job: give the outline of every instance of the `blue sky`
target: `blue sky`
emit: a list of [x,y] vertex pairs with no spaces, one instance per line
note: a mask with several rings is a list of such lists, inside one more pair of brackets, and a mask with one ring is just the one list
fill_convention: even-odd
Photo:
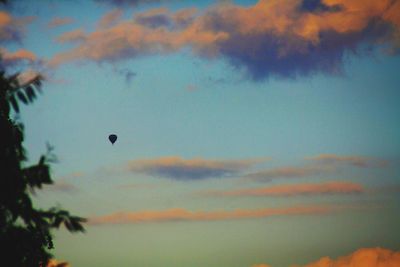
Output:
[[[399,4],[398,0],[381,6],[370,1],[309,1],[306,10],[303,1],[270,1],[225,2],[199,1],[150,1],[146,4],[139,1],[32,2],[20,1],[0,12],[13,19],[7,24],[0,19],[0,43],[8,70],[41,71],[46,77],[43,93],[34,104],[23,109],[20,116],[26,127],[26,147],[32,163],[45,151],[47,141],[54,146],[59,162],[51,167],[55,184],[44,189],[35,199],[39,206],[46,207],[58,204],[74,213],[89,218],[86,235],[72,235],[63,230],[56,233],[55,258],[68,261],[73,266],[202,266],[217,267],[305,265],[328,255],[333,260],[342,255],[372,253],[379,255],[399,250],[399,174],[400,128],[398,122],[400,111],[398,36],[400,21],[393,13]],[[1,32],[6,26],[15,31],[20,40],[9,39]],[[115,18],[102,26],[98,23],[107,14],[114,14]],[[118,141],[111,146],[107,135],[118,134]],[[188,16],[184,22],[177,20],[179,9]],[[382,23],[378,32],[371,25],[376,18]],[[19,53],[22,49],[35,55]]]

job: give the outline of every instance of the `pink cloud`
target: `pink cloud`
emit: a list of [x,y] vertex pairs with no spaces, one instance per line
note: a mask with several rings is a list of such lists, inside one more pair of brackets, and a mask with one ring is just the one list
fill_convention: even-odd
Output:
[[245,178],[248,178],[260,181],[269,181],[276,178],[289,178],[306,177],[334,172],[336,168],[329,166],[310,165],[308,166],[286,166],[263,170],[257,172],[251,173],[246,175]]
[[280,185],[260,188],[244,189],[229,191],[210,191],[203,193],[207,195],[222,196],[288,196],[307,195],[330,194],[351,194],[364,192],[365,190],[363,186],[359,184],[350,182],[344,182],[336,181],[334,182],[316,183],[294,184]]
[[111,224],[126,224],[137,223],[156,222],[179,221],[210,221],[231,220],[257,218],[263,218],[273,216],[305,215],[312,215],[325,214],[333,211],[335,208],[328,206],[296,206],[298,207],[278,208],[254,209],[239,209],[231,211],[198,211],[194,212],[179,208],[171,209],[160,211],[149,210],[134,212],[118,212],[103,216],[93,217],[89,219],[89,223],[94,225]]
[[385,167],[390,163],[386,160],[361,156],[343,156],[332,154],[322,154],[320,155],[306,158],[306,159],[321,163],[328,164],[345,164],[354,166],[362,168],[379,167]]

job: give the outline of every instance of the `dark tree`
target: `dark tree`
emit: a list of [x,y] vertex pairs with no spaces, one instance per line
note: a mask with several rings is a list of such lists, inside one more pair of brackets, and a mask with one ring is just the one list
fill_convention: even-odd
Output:
[[53,246],[51,230],[63,225],[71,232],[85,232],[82,224],[86,219],[70,215],[68,211],[55,208],[44,210],[34,207],[31,198],[32,193],[44,185],[53,183],[50,171],[50,164],[54,158],[52,148],[48,146],[47,154],[42,155],[36,165],[26,166],[27,160],[23,146],[24,134],[23,124],[17,119],[11,117],[12,109],[16,115],[20,110],[20,104],[32,104],[41,90],[42,77],[39,75],[24,84],[18,82],[18,74],[12,75],[7,75],[4,70],[0,70],[0,242],[1,266],[45,266],[52,256],[50,250]]

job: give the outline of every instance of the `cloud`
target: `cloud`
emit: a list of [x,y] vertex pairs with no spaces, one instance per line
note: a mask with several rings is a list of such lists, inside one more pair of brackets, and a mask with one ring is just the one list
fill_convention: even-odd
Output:
[[314,161],[325,164],[333,164],[331,165],[340,164],[345,164],[362,168],[385,167],[389,164],[389,162],[385,160],[381,159],[359,156],[341,156],[333,154],[322,154],[320,155],[306,158],[306,159]]
[[58,17],[54,18],[49,22],[47,26],[50,28],[53,28],[61,26],[66,25],[73,23],[74,20],[71,18],[66,17],[60,18],[62,17]]
[[400,252],[382,248],[376,247],[378,248],[362,248],[356,251],[351,254],[337,258],[336,260],[329,257],[324,257],[312,263],[304,265],[295,265],[291,267],[391,267],[400,266]]
[[269,169],[256,172],[245,175],[244,178],[248,178],[260,181],[270,181],[276,178],[291,178],[306,177],[323,174],[328,173],[335,171],[335,168],[331,166],[323,166],[312,165],[308,166],[288,166]]
[[127,168],[130,171],[149,175],[181,180],[196,180],[214,177],[223,177],[235,175],[244,170],[249,168],[258,163],[265,161],[267,159],[226,160],[211,160],[199,158],[189,159],[183,159],[179,157],[161,157],[163,158],[140,160],[135,160],[128,163]]
[[30,68],[28,68],[19,74],[17,78],[18,78],[18,82],[23,85],[26,84],[39,75],[40,75],[40,73]]
[[114,68],[115,73],[116,73],[123,76],[126,84],[130,84],[133,78],[137,76],[137,73],[129,69],[125,68]]
[[[165,9],[155,9],[136,14],[134,20],[123,21],[110,28],[102,29],[86,34],[84,40],[71,50],[56,55],[51,61],[54,66],[66,62],[85,59],[97,62],[112,62],[132,59],[142,55],[163,54],[176,52],[185,47],[190,47],[194,54],[203,57],[224,59],[236,68],[245,70],[253,80],[262,80],[272,76],[278,76],[288,78],[319,73],[338,74],[342,73],[343,60],[346,54],[357,54],[362,47],[374,48],[385,47],[393,53],[398,53],[400,45],[400,0],[353,0],[315,0],[311,1],[301,0],[261,0],[252,6],[245,7],[229,3],[217,4],[200,13],[191,8],[173,13]],[[142,1],[103,1],[118,5],[136,4]]]
[[210,196],[287,196],[310,195],[335,194],[351,194],[365,192],[364,188],[361,184],[349,182],[333,181],[335,182],[315,183],[291,184],[285,185],[281,185],[259,188],[244,189],[228,191],[209,191],[202,193],[205,195]]
[[16,18],[4,11],[0,11],[0,44],[11,42],[21,42],[25,32],[25,28],[26,24],[30,23],[34,18],[35,17],[28,17]]
[[392,184],[390,185],[382,185],[373,187],[369,189],[369,192],[374,193],[382,193],[386,194],[395,193],[400,193],[400,184]]
[[266,264],[256,264],[254,265],[250,266],[252,267],[272,267],[270,265]]
[[100,28],[104,28],[109,27],[113,25],[120,19],[123,14],[123,11],[120,9],[113,9],[113,10],[107,13],[102,17],[98,23],[98,27]]
[[[85,59],[100,63],[105,62],[111,63],[125,60],[145,55],[170,53],[175,52],[184,47],[190,46],[199,53],[206,55],[212,55],[215,51],[214,43],[218,40],[226,37],[226,33],[216,33],[209,31],[204,31],[194,22],[182,29],[174,31],[170,31],[164,27],[148,27],[132,21],[123,21],[112,27],[102,29],[86,34],[78,30],[72,33],[64,34],[57,39],[61,42],[77,41],[78,45],[71,50],[57,54],[50,60],[49,64],[52,68],[66,62]],[[175,21],[173,27],[179,28],[185,13],[187,17],[193,9],[185,11],[179,11],[171,15],[171,21]]]
[[68,262],[62,261],[61,262],[55,259],[50,259],[46,266],[47,267],[69,267],[71,266]]
[[194,91],[198,90],[198,86],[197,86],[193,84],[188,84],[186,87],[186,91],[190,92],[194,92]]
[[4,48],[0,48],[0,53],[2,61],[2,63],[6,66],[12,66],[17,65],[23,63],[31,63],[31,64],[37,60],[37,56],[32,52],[28,50],[24,49],[20,49],[14,52],[11,52]]
[[75,42],[84,41],[86,37],[86,35],[82,29],[78,29],[64,33],[57,38],[57,42],[63,43],[68,42]]
[[43,59],[37,57],[37,55],[31,51],[24,49],[20,49],[13,52],[9,51],[5,48],[0,47],[0,68],[9,72],[19,72],[21,68],[23,71],[19,73],[18,78],[20,84],[24,84],[28,81],[37,76],[40,72],[40,70],[43,70],[44,63]]
[[76,186],[62,179],[56,181],[54,181],[56,182],[50,185],[46,185],[44,189],[47,191],[52,192],[57,192],[72,193],[77,191],[78,189]]
[[299,207],[277,208],[255,209],[239,209],[231,211],[200,211],[194,212],[179,208],[171,209],[160,211],[154,211],[150,210],[135,212],[118,212],[103,216],[93,217],[89,219],[89,224],[95,225],[110,224],[129,224],[136,223],[157,222],[180,221],[210,221],[231,220],[257,218],[262,218],[274,216],[293,215],[317,215],[329,213],[334,210],[333,207],[325,206],[297,206]]
[[137,24],[145,26],[151,28],[155,28],[163,26],[169,26],[172,22],[169,13],[168,9],[164,8],[157,8],[137,14],[135,17],[135,21]]
[[147,4],[158,3],[162,1],[163,0],[94,0],[100,3],[103,3],[111,5],[120,7],[135,6],[142,4]]

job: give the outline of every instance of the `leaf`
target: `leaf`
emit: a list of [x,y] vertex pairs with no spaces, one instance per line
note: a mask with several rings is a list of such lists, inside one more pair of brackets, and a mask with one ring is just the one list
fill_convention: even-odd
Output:
[[74,231],[74,227],[73,226],[69,220],[65,220],[64,223],[64,224],[68,231],[72,232]]
[[60,224],[63,222],[63,218],[61,216],[57,216],[57,218],[56,216],[52,225],[57,228],[59,228]]
[[18,98],[25,104],[28,104],[27,98],[26,97],[22,91],[18,91],[17,94]]
[[36,94],[32,86],[29,86],[25,88],[25,92],[30,102],[32,103],[35,98],[36,98]]
[[10,101],[13,108],[16,113],[19,113],[20,109],[19,111],[19,107],[18,104],[14,96],[11,96],[9,100]]

